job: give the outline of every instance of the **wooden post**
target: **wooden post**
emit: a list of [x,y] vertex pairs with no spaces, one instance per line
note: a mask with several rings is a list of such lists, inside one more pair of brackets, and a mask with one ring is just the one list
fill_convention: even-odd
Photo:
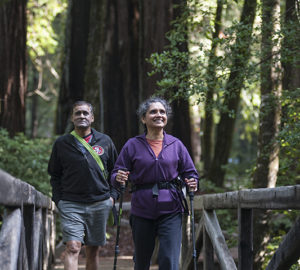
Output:
[[20,243],[21,233],[22,228],[21,223],[21,211],[18,207],[16,210],[10,211],[4,218],[0,233],[0,263],[1,269],[10,270],[17,269]]
[[23,217],[25,229],[25,235],[26,245],[28,260],[28,265],[29,269],[34,269],[33,266],[33,257],[35,250],[34,252],[33,241],[34,219],[34,206],[32,205],[24,205],[23,208]]
[[31,269],[36,270],[42,269],[42,243],[41,239],[42,231],[42,209],[40,208],[35,211],[34,227],[33,234],[33,246],[34,250],[33,257],[33,264]]
[[203,264],[203,269],[206,270],[213,270],[214,268],[214,253],[213,246],[211,242],[210,238],[205,228],[203,231],[203,257],[204,255]]
[[253,210],[251,209],[244,209],[239,207],[238,210],[239,233],[238,244],[238,269],[241,270],[252,270],[253,268]]

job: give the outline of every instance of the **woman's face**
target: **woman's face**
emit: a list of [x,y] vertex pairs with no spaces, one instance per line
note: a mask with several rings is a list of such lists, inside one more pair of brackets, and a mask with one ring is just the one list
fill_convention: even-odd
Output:
[[163,128],[166,126],[167,122],[167,116],[165,107],[159,102],[155,102],[150,105],[148,111],[147,109],[146,115],[142,117],[142,123],[146,125],[148,130],[149,129]]

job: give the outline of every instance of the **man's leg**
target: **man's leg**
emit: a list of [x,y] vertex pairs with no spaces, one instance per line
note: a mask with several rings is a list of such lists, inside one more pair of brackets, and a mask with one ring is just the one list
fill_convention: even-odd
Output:
[[78,268],[78,258],[81,248],[81,242],[77,241],[68,241],[66,244],[65,254],[64,265],[64,269],[67,270],[77,270]]
[[86,246],[86,270],[98,270],[99,268],[99,251],[100,247],[96,246]]

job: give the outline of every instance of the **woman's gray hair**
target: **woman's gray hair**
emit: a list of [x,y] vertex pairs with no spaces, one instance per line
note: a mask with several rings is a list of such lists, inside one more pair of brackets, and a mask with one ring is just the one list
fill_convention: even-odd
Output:
[[162,104],[164,107],[166,111],[167,117],[170,117],[172,113],[172,111],[171,107],[168,102],[164,99],[159,97],[151,97],[141,103],[139,106],[138,111],[137,109],[137,114],[140,119],[145,116],[151,104],[154,103],[158,102]]

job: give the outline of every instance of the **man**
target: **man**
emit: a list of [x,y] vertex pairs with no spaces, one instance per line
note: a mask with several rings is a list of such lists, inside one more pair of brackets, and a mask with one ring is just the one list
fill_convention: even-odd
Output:
[[50,181],[52,186],[52,199],[56,204],[60,212],[63,241],[66,245],[64,264],[65,270],[74,270],[78,269],[78,257],[82,244],[86,245],[86,270],[93,270],[99,269],[99,262],[98,255],[99,247],[105,245],[106,224],[109,213],[118,194],[108,181],[117,156],[117,152],[111,139],[106,135],[96,131],[90,126],[94,121],[93,109],[92,105],[84,101],[78,101],[73,106],[72,117],[72,121],[74,125],[74,131],[58,138],[54,144],[48,166],[48,171],[51,177]]

